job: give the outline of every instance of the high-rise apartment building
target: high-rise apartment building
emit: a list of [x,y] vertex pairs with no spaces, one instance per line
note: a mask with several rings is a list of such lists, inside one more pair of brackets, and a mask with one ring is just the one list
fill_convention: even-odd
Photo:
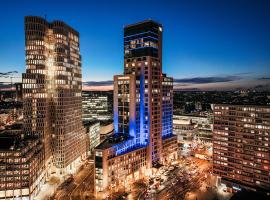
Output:
[[114,79],[114,135],[100,144],[96,149],[95,156],[95,168],[96,174],[95,179],[95,191],[100,192],[114,185],[126,185],[130,181],[151,172],[151,168],[157,164],[163,162],[176,158],[177,152],[177,142],[176,137],[172,133],[173,84],[173,80],[162,73],[162,25],[151,20],[147,20],[135,24],[129,25],[124,28],[124,74],[115,76]]
[[81,58],[79,40],[79,33],[68,25],[61,21],[47,22],[44,18],[30,16],[25,18],[25,38],[26,60],[26,73],[23,74],[23,97],[24,119],[24,134],[28,136],[36,136],[42,141],[45,169],[51,169],[47,172],[55,172],[63,175],[75,172],[75,165],[86,152],[85,134],[85,130],[82,123],[82,99],[81,95],[82,87]]
[[268,106],[231,105],[219,104],[214,105],[214,119],[213,142],[213,172],[221,178],[221,182],[225,183],[230,188],[234,190],[240,190],[243,188],[255,190],[270,191],[270,107]]
[[171,136],[171,134],[173,131],[173,114],[172,116],[173,110],[173,78],[169,77],[166,77],[166,74],[163,74],[162,79],[162,94],[163,92],[162,99],[162,137],[165,138],[168,136]]

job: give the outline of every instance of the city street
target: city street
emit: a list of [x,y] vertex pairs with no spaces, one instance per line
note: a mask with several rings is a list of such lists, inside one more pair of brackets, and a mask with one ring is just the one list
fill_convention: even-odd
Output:
[[[161,167],[150,177],[146,179],[141,179],[136,181],[128,188],[124,189],[120,189],[116,192],[112,192],[107,198],[112,200],[121,199],[127,199],[134,200],[132,199],[145,200],[183,200],[181,199],[190,200],[212,200],[216,198],[223,200],[227,200],[232,196],[221,188],[216,188],[216,177],[211,174],[211,170],[212,166],[210,162],[192,157],[188,157],[186,158],[182,158],[170,165]],[[94,164],[88,160],[73,178],[68,178],[57,190],[53,199],[60,200],[88,200],[95,199],[93,194],[94,188]]]
[[81,200],[94,199],[93,194],[94,188],[94,163],[90,161],[86,161],[79,170],[79,172],[71,178],[69,178],[63,183],[58,187],[53,198],[53,199],[60,200],[68,200],[66,199],[73,200]]
[[211,164],[207,161],[190,157],[185,159],[181,159],[178,163],[168,167],[161,167],[156,174],[154,179],[150,178],[148,184],[147,189],[142,192],[138,199],[165,199],[178,200],[182,199],[191,200],[211,200],[216,197],[223,200],[228,200],[231,196],[230,194],[221,190],[217,190],[216,185],[216,177],[211,174]]

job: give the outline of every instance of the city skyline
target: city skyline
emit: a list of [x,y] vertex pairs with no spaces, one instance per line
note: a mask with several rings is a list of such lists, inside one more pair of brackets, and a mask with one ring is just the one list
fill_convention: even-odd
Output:
[[[108,90],[112,88],[112,75],[121,73],[123,47],[118,43],[123,43],[121,29],[124,25],[151,18],[163,24],[165,28],[164,35],[164,47],[168,50],[163,54],[164,70],[175,79],[175,89],[204,90],[227,90],[245,87],[261,89],[269,88],[270,42],[268,36],[270,32],[269,26],[270,22],[268,10],[270,3],[263,1],[260,5],[251,1],[245,2],[240,1],[233,3],[207,1],[203,4],[198,1],[183,1],[177,2],[171,1],[171,5],[161,0],[158,4],[153,4],[153,1],[131,3],[120,1],[111,4],[107,1],[88,3],[83,2],[73,5],[67,4],[60,12],[58,8],[63,6],[61,2],[53,2],[54,7],[51,9],[51,2],[41,3],[11,1],[3,3],[0,16],[11,19],[3,22],[6,28],[2,31],[0,41],[3,47],[0,51],[2,61],[0,66],[2,74],[9,71],[19,71],[15,76],[19,77],[25,67],[24,58],[24,40],[22,36],[23,28],[23,16],[30,15],[46,16],[49,21],[53,18],[68,22],[80,32],[80,39],[83,64],[82,69],[83,73],[84,89]],[[0,82],[9,82],[9,79],[0,78]],[[136,12],[130,11],[129,7],[134,8]],[[149,12],[143,12],[145,6]],[[106,59],[102,58],[106,54]],[[14,81],[19,81],[15,77]],[[142,9],[139,5],[143,5]]]
[[[72,200],[85,199],[135,199],[142,200],[163,199],[208,200],[215,199],[230,200],[237,199],[238,195],[246,195],[252,199],[270,199],[270,80],[268,64],[268,38],[263,36],[268,34],[268,18],[258,25],[259,19],[253,16],[267,17],[266,13],[261,11],[268,8],[240,2],[224,6],[222,1],[218,2],[220,10],[208,1],[185,1],[177,8],[177,2],[170,4],[154,1],[139,4],[140,0],[130,4],[120,0],[113,3],[103,0],[99,3],[85,3],[79,0],[73,4],[63,1],[51,2],[49,15],[41,16],[37,14],[24,15],[24,27],[17,26],[12,23],[21,17],[20,10],[13,9],[13,18],[7,15],[8,26],[4,26],[2,38],[10,37],[11,44],[4,44],[0,51],[6,52],[0,66],[0,199],[52,199],[57,200],[68,199]],[[227,25],[219,13],[245,5],[245,12],[253,10],[251,18],[238,21],[228,17]],[[16,3],[25,12],[40,12],[39,7],[47,13],[47,3],[36,4],[33,0],[26,3]],[[24,53],[25,69],[1,67],[6,62],[19,62],[21,49]],[[184,28],[187,22],[192,22],[195,15],[197,24],[191,24],[207,30],[204,35],[202,31],[195,31],[186,35],[190,31]],[[185,69],[172,67],[173,63],[182,62],[188,58],[199,66],[193,65]],[[199,12],[193,12],[195,8],[209,8],[203,11],[208,17],[215,13],[216,18],[205,23]],[[188,9],[191,19],[179,20],[180,6],[193,8]],[[221,63],[218,65],[203,65],[202,61],[195,61],[197,57]],[[147,9],[150,2],[157,11],[165,11],[156,16]],[[239,35],[243,27],[248,24],[257,26],[249,26],[250,31]],[[122,33],[111,31],[122,23]],[[232,62],[238,66],[246,63],[245,67],[228,67]],[[89,7],[96,8],[92,13],[86,12]],[[223,31],[238,24],[235,30]],[[218,26],[210,30],[213,20]],[[24,30],[22,39],[20,31],[16,31],[18,27]],[[121,73],[116,66],[117,62],[121,63]],[[151,20],[141,12],[153,15]],[[109,61],[106,69],[99,66]],[[18,50],[9,55],[9,50],[14,48]],[[91,62],[99,65],[87,68]],[[124,19],[126,12],[131,13],[130,17]],[[89,17],[90,13],[94,16],[99,15],[99,19]],[[266,62],[255,67],[251,64]],[[24,48],[20,49],[20,44],[24,40]],[[18,83],[18,76],[22,76],[22,82]],[[118,58],[119,50],[123,56]],[[119,42],[114,48],[114,41]],[[174,15],[174,20],[168,20]],[[82,19],[92,19],[86,22]],[[85,61],[84,55],[89,55]],[[114,11],[119,12],[120,18]],[[165,19],[164,13],[169,14]],[[119,35],[123,41],[118,40]]]

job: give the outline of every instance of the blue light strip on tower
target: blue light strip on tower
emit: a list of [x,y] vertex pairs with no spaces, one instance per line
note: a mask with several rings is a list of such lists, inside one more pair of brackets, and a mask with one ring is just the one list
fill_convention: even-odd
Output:
[[[134,117],[133,115],[131,118],[130,116],[129,125],[129,136],[135,138],[136,138],[136,116]],[[135,109],[136,111],[136,108]]]
[[151,31],[147,31],[145,32],[139,33],[126,36],[123,38],[129,38],[130,37],[137,36],[148,33],[153,33],[151,34],[159,35],[156,33]]
[[116,105],[114,105],[114,134],[116,138],[118,134],[118,109]]

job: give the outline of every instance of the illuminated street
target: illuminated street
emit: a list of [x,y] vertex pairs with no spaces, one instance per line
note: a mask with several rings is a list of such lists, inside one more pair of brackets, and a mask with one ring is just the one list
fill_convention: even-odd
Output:
[[139,197],[139,199],[178,199],[197,200],[195,199],[209,200],[213,199],[217,197],[224,200],[228,199],[232,196],[228,193],[223,192],[217,192],[215,184],[217,179],[210,173],[211,169],[211,164],[207,161],[201,160],[191,157],[187,159],[182,159],[179,163],[169,167],[161,167],[153,178],[150,179],[146,190],[142,191],[142,193]]
[[[192,157],[178,159],[178,161],[169,166],[163,166],[156,170],[155,174],[148,178],[137,180],[125,188],[114,188],[110,191],[108,191],[107,199],[113,200],[120,199],[141,199],[139,200],[148,199],[150,200],[155,199],[169,199],[174,200],[178,199],[195,200],[210,200],[216,197],[221,200],[228,200],[231,196],[231,194],[223,191],[223,188],[216,188],[216,177],[211,174],[211,168],[212,166],[210,162]],[[74,178],[66,180],[57,190],[54,196],[54,199],[61,200],[67,199],[74,200],[80,199],[84,200],[91,199],[95,199],[93,194],[94,188],[94,164],[88,160],[74,177]]]
[[76,175],[75,174],[74,178],[69,178],[63,183],[59,186],[54,196],[54,199],[61,200],[68,199],[72,200],[79,199],[94,199],[93,194],[93,190],[94,182],[93,184],[94,179],[93,174],[94,176],[94,164],[90,161],[86,161],[86,162]]
[[[169,199],[174,200],[178,199],[195,200],[210,200],[216,197],[222,200],[226,200],[230,198],[231,194],[223,191],[223,189],[215,187],[216,181],[216,177],[211,174],[211,163],[207,161],[198,159],[193,157],[183,158],[173,164],[174,165],[160,167],[152,177],[135,181],[130,187],[122,188],[124,187],[114,188],[108,192],[107,199],[141,199],[139,200],[148,199]],[[61,186],[56,192],[55,199],[61,200],[62,199],[95,199],[93,195],[94,179],[93,174],[93,163],[88,164],[74,176],[74,180]]]

